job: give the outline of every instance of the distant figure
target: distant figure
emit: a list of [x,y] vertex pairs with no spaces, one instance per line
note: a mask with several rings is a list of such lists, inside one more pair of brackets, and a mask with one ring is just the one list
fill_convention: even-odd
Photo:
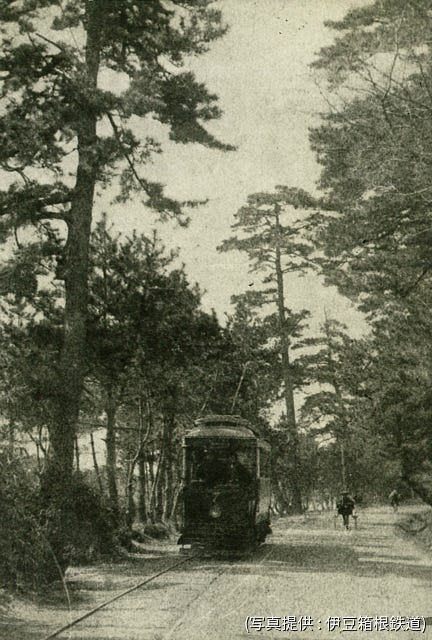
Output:
[[355,505],[354,499],[350,496],[348,490],[343,490],[340,498],[337,503],[337,510],[339,515],[342,515],[343,520],[343,524],[348,531],[349,529],[349,517],[352,516]]
[[395,512],[398,510],[400,502],[400,496],[397,490],[395,489],[389,494],[389,498],[390,504]]

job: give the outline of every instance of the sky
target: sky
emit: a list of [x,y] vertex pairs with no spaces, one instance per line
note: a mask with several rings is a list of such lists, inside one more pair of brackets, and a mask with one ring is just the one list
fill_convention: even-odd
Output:
[[[224,153],[195,145],[165,144],[165,150],[146,171],[146,176],[166,184],[168,194],[181,199],[208,199],[208,203],[192,211],[189,229],[181,229],[171,222],[159,226],[161,238],[168,247],[181,247],[180,260],[184,262],[191,282],[198,282],[204,291],[203,304],[207,310],[215,308],[221,321],[230,308],[230,297],[259,285],[256,276],[249,274],[246,256],[237,252],[219,253],[216,247],[230,235],[235,212],[245,203],[248,194],[263,190],[271,190],[278,184],[300,187],[315,193],[319,169],[308,143],[308,129],[319,122],[318,114],[327,108],[309,64],[321,47],[332,42],[336,33],[324,27],[324,20],[342,18],[348,9],[364,5],[367,0],[222,0],[218,3],[229,26],[228,34],[212,44],[209,52],[191,60],[190,64],[199,79],[205,82],[209,90],[219,96],[223,116],[208,127],[218,138],[237,147],[237,151]],[[353,335],[362,331],[362,319],[349,302],[341,298],[334,289],[325,287],[316,275],[299,278],[293,276],[286,282],[287,306],[295,310],[306,308],[313,312],[312,325],[317,326],[324,319],[324,311],[347,323]],[[108,208],[108,217],[116,227],[130,233],[132,229],[147,231],[155,222],[138,203]]]

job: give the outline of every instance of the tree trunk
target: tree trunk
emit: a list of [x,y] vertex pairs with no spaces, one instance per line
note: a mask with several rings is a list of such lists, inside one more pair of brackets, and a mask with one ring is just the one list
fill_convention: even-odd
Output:
[[341,474],[342,484],[345,489],[347,486],[346,470],[345,457],[345,449],[344,442],[340,440],[340,444],[341,466]]
[[116,438],[116,404],[112,388],[107,393],[105,410],[106,414],[106,466],[108,493],[110,508],[113,516],[114,524],[119,524],[119,506],[117,484],[117,461]]
[[155,522],[163,522],[164,512],[164,481],[166,465],[166,461],[164,456],[162,453],[159,470],[158,478],[156,483],[155,498],[155,505],[154,512]]
[[[126,525],[131,531],[136,514],[136,510],[134,498],[134,494],[135,482],[134,484],[135,469],[138,462],[139,465],[141,478],[144,471],[143,450],[146,437],[144,438],[143,429],[142,415],[140,411],[140,419],[139,438],[138,449],[134,457],[130,460],[127,478],[126,497],[127,495],[127,510]],[[140,497],[143,502],[145,511],[145,496],[141,492]],[[141,490],[145,490],[145,486],[141,486]]]
[[145,459],[145,455],[143,451],[142,451],[139,457],[138,462],[138,486],[139,490],[138,497],[138,517],[140,522],[144,524],[147,520],[146,495],[146,482]]
[[175,522],[177,528],[180,524],[175,520],[177,520],[176,516],[177,514],[178,506],[181,490],[182,488],[180,483],[178,483],[178,484],[175,491],[174,497],[172,503],[171,511],[169,515],[169,519],[174,522]]
[[10,459],[12,459],[14,455],[15,449],[15,423],[12,417],[9,418],[8,427],[8,452]]
[[155,472],[154,467],[155,457],[154,446],[152,449],[150,458],[148,462],[149,472],[148,476],[149,476],[150,481],[150,485],[152,488],[155,481]]
[[42,469],[42,467],[40,455],[40,446],[36,441],[36,452],[37,462],[38,474],[41,475]]
[[103,487],[101,477],[97,460],[94,440],[93,433],[90,433],[90,439],[92,455],[93,463],[97,481],[101,496],[102,494],[103,496]]
[[157,464],[156,472],[153,479],[150,500],[150,510],[152,522],[160,522],[162,519],[162,515],[161,502],[162,498],[161,493],[161,477],[163,477],[164,467],[163,451],[161,447],[161,449]]
[[134,497],[134,475],[136,463],[135,457],[130,463],[127,475],[126,492],[126,501],[127,505],[126,518],[126,527],[131,531],[135,519],[135,515],[136,511]]
[[[89,246],[94,194],[97,172],[94,150],[97,142],[96,127],[97,121],[95,112],[86,106],[84,98],[77,128],[77,143],[78,161],[75,185],[71,202],[71,207],[66,220],[68,232],[64,253],[64,273],[65,301],[63,339],[58,371],[58,382],[53,420],[50,426],[50,452],[41,486],[42,495],[47,506],[56,506],[67,511],[71,507],[69,499],[73,468],[74,442],[78,421],[85,368],[89,254]],[[97,86],[100,58],[100,32],[97,21],[100,0],[87,4],[87,31],[85,61],[85,69],[89,89]]]
[[162,517],[163,521],[169,520],[171,514],[174,496],[174,481],[173,474],[174,470],[173,442],[173,437],[175,425],[175,401],[176,393],[174,391],[171,397],[167,412],[164,417],[163,435],[164,469],[164,476],[165,480],[163,488],[163,510]]
[[294,390],[291,373],[290,360],[290,340],[286,324],[285,297],[282,265],[280,244],[281,234],[280,220],[279,216],[280,212],[280,207],[276,203],[275,208],[276,234],[276,256],[275,260],[277,291],[277,302],[281,351],[284,399],[289,437],[289,447],[290,471],[291,475],[290,482],[292,490],[292,508],[295,513],[301,513],[303,509],[300,483],[301,473],[299,455],[299,442],[295,411],[294,394]]
[[147,408],[147,430],[144,434],[144,426],[145,422],[143,408],[143,392],[141,392],[138,403],[139,446],[135,459],[135,463],[138,464],[138,486],[139,490],[138,495],[138,516],[141,523],[146,522],[147,518],[146,499],[146,483],[145,460],[145,445],[153,428],[153,417],[149,393],[147,389],[147,400],[146,404]]
[[340,449],[341,471],[341,479],[343,488],[347,488],[346,462],[345,451],[345,441],[347,437],[349,426],[349,420],[346,407],[346,404],[343,398],[342,391],[337,378],[336,371],[336,363],[333,354],[333,350],[331,340],[330,325],[326,315],[325,328],[327,343],[327,348],[328,352],[327,357],[328,366],[331,373],[332,383],[340,411],[342,415],[342,422],[343,430],[339,430],[339,432],[334,434],[339,445]]
[[70,209],[65,220],[67,227],[67,239],[64,249],[63,271],[65,300],[62,347],[58,365],[56,386],[53,390],[54,403],[52,419],[49,429],[50,445],[45,470],[41,478],[40,493],[47,517],[47,537],[56,562],[46,572],[46,579],[55,579],[58,575],[58,567],[65,570],[69,561],[68,549],[70,532],[68,523],[75,508],[72,496],[74,441],[77,430],[86,364],[86,333],[88,298],[89,249],[94,195],[97,173],[96,135],[97,116],[85,96],[91,96],[91,89],[97,87],[100,58],[100,29],[98,25],[98,16],[101,10],[100,1],[86,2],[86,48],[83,69],[88,85],[82,96],[77,96],[77,148],[78,162]]

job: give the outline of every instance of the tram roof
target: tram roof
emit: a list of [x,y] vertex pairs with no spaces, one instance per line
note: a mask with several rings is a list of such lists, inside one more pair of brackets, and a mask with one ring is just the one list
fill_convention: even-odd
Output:
[[196,419],[194,423],[198,426],[205,425],[235,425],[244,426],[250,428],[249,422],[245,419],[238,415],[231,415],[233,414],[225,415],[215,414],[211,414]]
[[185,437],[186,439],[203,438],[212,438],[217,437],[238,439],[247,440],[255,440],[260,437],[260,434],[252,428],[248,421],[239,416],[231,415],[211,415],[200,418],[195,421],[195,428],[188,432]]

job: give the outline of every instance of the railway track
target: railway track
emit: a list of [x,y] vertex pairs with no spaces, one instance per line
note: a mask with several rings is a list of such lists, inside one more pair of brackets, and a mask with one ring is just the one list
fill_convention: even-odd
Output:
[[[87,632],[92,635],[91,631],[93,627],[82,627],[83,623],[91,618],[99,618],[98,626],[104,626],[104,618],[100,618],[104,613],[113,617],[117,611],[133,619],[134,615],[142,602],[131,601],[131,595],[141,590],[152,587],[161,590],[165,589],[164,585],[157,585],[157,581],[171,572],[184,565],[195,564],[195,568],[206,571],[211,571],[211,575],[204,580],[193,580],[193,574],[188,573],[190,579],[181,583],[181,596],[176,586],[178,595],[177,600],[159,605],[163,610],[175,617],[174,621],[166,626],[158,628],[160,640],[171,640],[174,633],[187,623],[192,611],[207,594],[217,580],[234,568],[251,559],[253,556],[230,559],[213,558],[200,554],[192,554],[159,571],[104,601],[97,606],[51,632],[42,640],[51,640],[57,638],[87,638]],[[234,592],[242,587],[238,582],[225,595],[222,602],[217,603],[218,608],[222,607],[229,602]],[[262,547],[258,564],[264,562],[271,554],[271,550],[266,552]],[[119,600],[123,600],[121,609],[117,609]],[[74,635],[79,629],[82,635]],[[119,629],[122,623],[118,620]]]
[[[181,617],[177,619],[168,632],[162,636],[161,640],[172,640],[174,634],[178,635],[182,626],[193,618],[194,628],[205,625],[215,616],[219,621],[232,613],[232,602],[236,602],[235,609],[238,609],[238,601],[235,597],[236,593],[242,589],[247,594],[247,583],[251,577],[249,573],[241,577],[237,576],[233,586],[226,591],[223,597],[215,599],[210,598],[208,593],[213,585],[222,575],[227,574],[233,569],[249,562],[253,559],[258,561],[253,563],[254,568],[268,560],[274,552],[274,546],[263,545],[259,551],[259,555],[251,556],[235,561],[229,562],[209,583],[206,589],[202,591],[194,598],[189,603],[186,609]],[[206,598],[212,602],[210,606],[204,607],[205,613],[200,616],[196,616],[196,612],[192,615],[192,608]],[[202,637],[206,637],[204,632]],[[187,632],[186,637],[190,636]]]
[[190,556],[177,562],[161,571],[156,573],[142,581],[124,590],[112,598],[108,599],[84,614],[76,618],[67,624],[57,629],[42,639],[44,640],[51,640],[58,637],[65,632],[77,626],[81,622],[93,616],[103,609],[133,592],[145,587],[146,585],[176,568],[193,560],[196,556]]

